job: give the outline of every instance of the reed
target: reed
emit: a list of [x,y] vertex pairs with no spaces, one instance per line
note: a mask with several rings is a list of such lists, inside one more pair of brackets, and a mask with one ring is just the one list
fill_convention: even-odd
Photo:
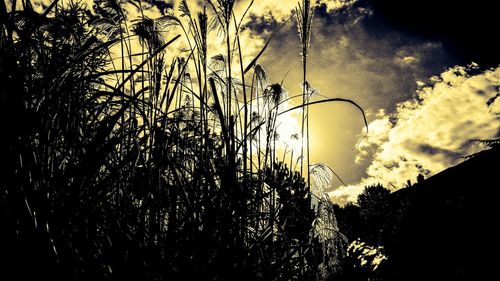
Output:
[[[299,26],[303,48],[303,87],[301,105],[283,111],[281,105],[297,97],[287,97],[282,83],[272,83],[258,60],[270,42],[246,65],[240,32],[251,3],[239,19],[235,12],[236,1],[206,1],[196,14],[186,1],[181,1],[178,16],[171,10],[156,18],[148,18],[142,1],[95,0],[93,13],[83,3],[55,1],[41,12],[35,11],[30,0],[1,2],[0,75],[2,80],[0,110],[0,119],[5,130],[0,144],[0,218],[3,228],[0,240],[5,250],[0,255],[11,272],[23,277],[41,276],[54,279],[99,280],[123,279],[160,280],[231,280],[236,277],[251,280],[323,280],[334,274],[340,257],[334,249],[343,249],[345,241],[338,232],[333,212],[323,194],[312,195],[309,168],[309,105],[325,102],[354,102],[342,99],[311,100],[307,92],[307,48],[310,36],[313,7],[308,0],[298,7]],[[307,136],[306,155],[290,156],[290,167],[278,161],[277,120],[282,114],[302,108],[302,137]],[[224,39],[224,54],[211,54],[209,35],[219,31]],[[139,11],[138,18],[127,18],[126,5]],[[174,50],[182,41],[189,47],[181,52]],[[323,185],[333,179],[328,173],[320,179]],[[292,167],[292,161],[301,162],[300,172]],[[303,159],[307,159],[307,173],[303,173]],[[313,202],[318,196],[321,208]]]

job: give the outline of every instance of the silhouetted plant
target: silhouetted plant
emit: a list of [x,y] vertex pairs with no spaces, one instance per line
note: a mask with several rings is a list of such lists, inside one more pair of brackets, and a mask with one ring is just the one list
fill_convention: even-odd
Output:
[[[242,19],[237,19],[233,10],[236,1],[206,1],[202,11],[194,15],[186,0],[180,3],[181,18],[166,9],[160,18],[147,18],[142,1],[96,0],[92,11],[80,3],[55,1],[41,12],[35,11],[29,0],[23,0],[20,5],[3,1],[0,7],[1,25],[0,76],[3,84],[1,88],[0,117],[6,131],[0,146],[0,219],[3,229],[0,239],[6,248],[0,255],[11,272],[27,277],[85,280],[133,279],[148,280],[231,280],[236,277],[254,280],[302,280],[323,279],[335,272],[346,241],[338,231],[333,208],[321,192],[316,210],[312,207],[309,177],[277,160],[277,117],[292,110],[301,109],[307,114],[309,105],[325,102],[354,102],[342,99],[327,99],[310,102],[304,68],[302,104],[284,111],[282,105],[294,97],[287,97],[282,83],[272,83],[258,61],[266,47],[245,67],[239,37]],[[225,54],[210,56],[208,48],[208,34],[217,29],[224,37]],[[310,37],[312,5],[306,2],[304,13],[306,35]],[[189,47],[178,54],[172,52],[175,43],[183,39]],[[125,8],[128,4],[140,14],[131,20]],[[307,175],[314,166],[309,167],[309,146],[307,152]],[[304,162],[302,153],[293,160]]]

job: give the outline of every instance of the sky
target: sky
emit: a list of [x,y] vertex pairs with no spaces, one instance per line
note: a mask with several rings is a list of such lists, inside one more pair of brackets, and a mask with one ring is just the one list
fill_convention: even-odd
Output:
[[[496,99],[500,92],[500,55],[495,41],[499,31],[493,1],[481,0],[471,1],[433,0],[321,0],[316,2],[310,48],[308,82],[322,94],[315,99],[327,97],[352,99],[364,109],[369,123],[368,135],[360,142],[365,131],[363,119],[358,110],[349,104],[326,104],[310,106],[311,163],[324,163],[335,171],[345,183],[334,181],[324,189],[333,201],[340,204],[355,200],[365,186],[380,183],[393,191],[404,187],[408,179],[414,182],[418,173],[428,177],[463,161],[464,157],[482,148],[473,140],[499,138],[500,118],[500,99]],[[287,21],[297,4],[297,0],[244,0],[236,1],[235,12],[238,18],[252,2],[251,7],[242,25],[241,39],[244,62],[250,62],[272,35],[272,40],[259,62],[269,75],[271,83],[282,82],[290,95],[300,94],[301,64],[299,41],[295,19]],[[148,0],[143,2],[149,17],[154,18],[166,12],[178,14],[179,1]],[[299,127],[294,115],[288,115],[282,130],[283,141]],[[202,8],[203,0],[187,0],[192,12]],[[221,46],[216,39],[209,48],[214,55]],[[181,49],[188,43],[179,41],[173,48]],[[130,4],[127,9],[132,18],[136,12]],[[48,0],[33,1],[47,5]],[[84,0],[88,5],[92,7],[92,0]]]
[[[309,59],[309,82],[325,96],[349,98],[361,105],[367,114],[369,125],[369,135],[357,146],[364,129],[358,110],[346,104],[320,105],[310,109],[311,135],[311,163],[325,163],[341,176],[346,185],[334,181],[326,190],[334,202],[342,204],[354,200],[366,185],[380,183],[393,191],[404,187],[408,179],[414,182],[419,173],[428,177],[463,161],[463,157],[481,149],[473,140],[499,137],[500,119],[500,103],[494,99],[500,92],[500,57],[494,41],[498,31],[494,10],[488,1],[461,3],[457,1],[376,1],[361,1],[321,1],[315,11]],[[246,26],[256,35],[267,37],[274,32],[274,37],[261,62],[272,78],[279,82],[288,71],[284,85],[291,92],[300,92],[300,51],[296,28],[293,23],[279,29],[279,25],[297,1],[274,1],[258,1],[260,6],[250,14],[251,20]]]

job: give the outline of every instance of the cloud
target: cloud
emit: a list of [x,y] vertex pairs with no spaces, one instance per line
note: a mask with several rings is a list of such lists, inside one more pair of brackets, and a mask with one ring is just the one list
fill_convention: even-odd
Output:
[[358,0],[328,0],[326,1],[321,1],[325,4],[328,11],[332,11],[341,9],[349,7],[355,4]]
[[[297,7],[298,3],[302,3],[302,1],[292,0],[284,0],[276,1],[271,0],[267,1],[255,1],[252,6],[251,10],[251,14],[258,16],[269,15],[273,15],[273,17],[281,21],[286,18],[290,16],[291,12]],[[359,0],[322,0],[318,1],[311,1],[311,4],[315,4],[317,6],[325,6],[328,11],[336,11],[345,8],[347,8],[355,4]],[[249,1],[241,1],[237,3],[237,9],[247,8]]]
[[380,183],[393,190],[403,187],[408,179],[414,181],[419,173],[428,177],[462,161],[463,157],[481,149],[472,140],[496,138],[500,135],[500,109],[495,98],[500,92],[500,67],[481,72],[475,63],[466,67],[456,66],[448,69],[440,75],[431,78],[431,83],[418,89],[414,98],[398,104],[397,109],[393,114],[387,114],[381,110],[370,126],[371,131],[366,141],[359,146],[357,162],[371,160],[366,172],[367,176],[357,184],[340,187],[330,193],[331,200],[341,203],[354,200],[366,185]]
[[[319,88],[323,96],[349,98],[358,103],[367,113],[371,113],[370,120],[380,108],[390,113],[395,109],[395,105],[410,98],[417,88],[415,81],[426,81],[426,77],[441,73],[450,62],[449,56],[443,52],[441,43],[413,38],[388,29],[378,32],[373,32],[370,8],[355,5],[334,11],[328,11],[325,5],[318,7],[315,12],[309,57],[308,80],[315,88]],[[359,165],[354,165],[355,152],[350,148],[359,141],[358,132],[363,126],[363,120],[356,109],[348,105],[339,103],[330,103],[310,107],[311,153],[311,163],[325,163],[337,172],[344,182],[354,182],[364,176],[368,163],[364,162]],[[259,62],[264,66],[273,82],[280,82],[288,72],[284,84],[292,96],[301,93],[300,82],[302,78],[300,49],[296,26],[293,21],[277,32],[276,26],[259,18],[249,28],[265,34],[275,33],[274,37]],[[329,190],[338,186],[340,181],[335,180]]]
[[396,56],[394,59],[396,63],[397,64],[402,67],[414,67],[419,64],[420,60],[420,58],[406,53],[405,51],[400,51]]

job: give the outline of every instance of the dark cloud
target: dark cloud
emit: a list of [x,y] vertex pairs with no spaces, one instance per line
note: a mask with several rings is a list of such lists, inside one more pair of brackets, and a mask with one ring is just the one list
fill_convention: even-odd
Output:
[[272,14],[266,15],[260,15],[250,14],[248,18],[249,18],[247,23],[246,23],[244,27],[245,29],[249,29],[254,33],[258,34],[262,34],[275,31],[278,27],[278,23],[274,16]]
[[452,162],[459,158],[464,156],[462,153],[454,151],[447,149],[440,148],[432,145],[430,144],[422,143],[417,145],[417,150],[421,152],[429,155],[429,157],[439,154],[443,155],[448,161]]
[[[400,31],[378,19],[369,5],[361,1],[351,6],[347,6],[334,11],[330,10],[323,4],[316,8],[309,56],[311,73],[315,76],[314,69],[329,69],[329,81],[335,81],[335,87],[328,86],[330,94],[346,95],[361,102],[366,109],[375,111],[381,108],[392,111],[396,103],[410,98],[416,90],[416,80],[424,80],[429,77],[440,73],[449,67],[457,64],[461,61],[449,55],[440,41],[432,40]],[[262,61],[272,74],[284,73],[292,69],[289,82],[300,76],[293,76],[293,69],[300,69],[300,49],[294,20],[280,30],[277,19],[271,15],[252,16],[250,22],[245,26],[258,34],[276,33]],[[325,79],[323,70],[321,80]]]
[[387,27],[396,31],[410,36],[419,37],[423,40],[441,41],[449,53],[461,61],[461,65],[473,61],[485,66],[496,66],[500,61],[497,42],[498,32],[498,9],[496,5],[498,1],[483,0],[469,1],[443,0],[412,0],[408,1],[394,0],[362,0],[357,4],[370,8],[373,12],[370,23],[371,29],[377,32],[384,32]]
[[174,8],[174,4],[173,3],[162,0],[148,0],[145,2],[149,2],[152,5],[157,7],[162,15],[168,14],[167,13],[168,11],[173,9]]

